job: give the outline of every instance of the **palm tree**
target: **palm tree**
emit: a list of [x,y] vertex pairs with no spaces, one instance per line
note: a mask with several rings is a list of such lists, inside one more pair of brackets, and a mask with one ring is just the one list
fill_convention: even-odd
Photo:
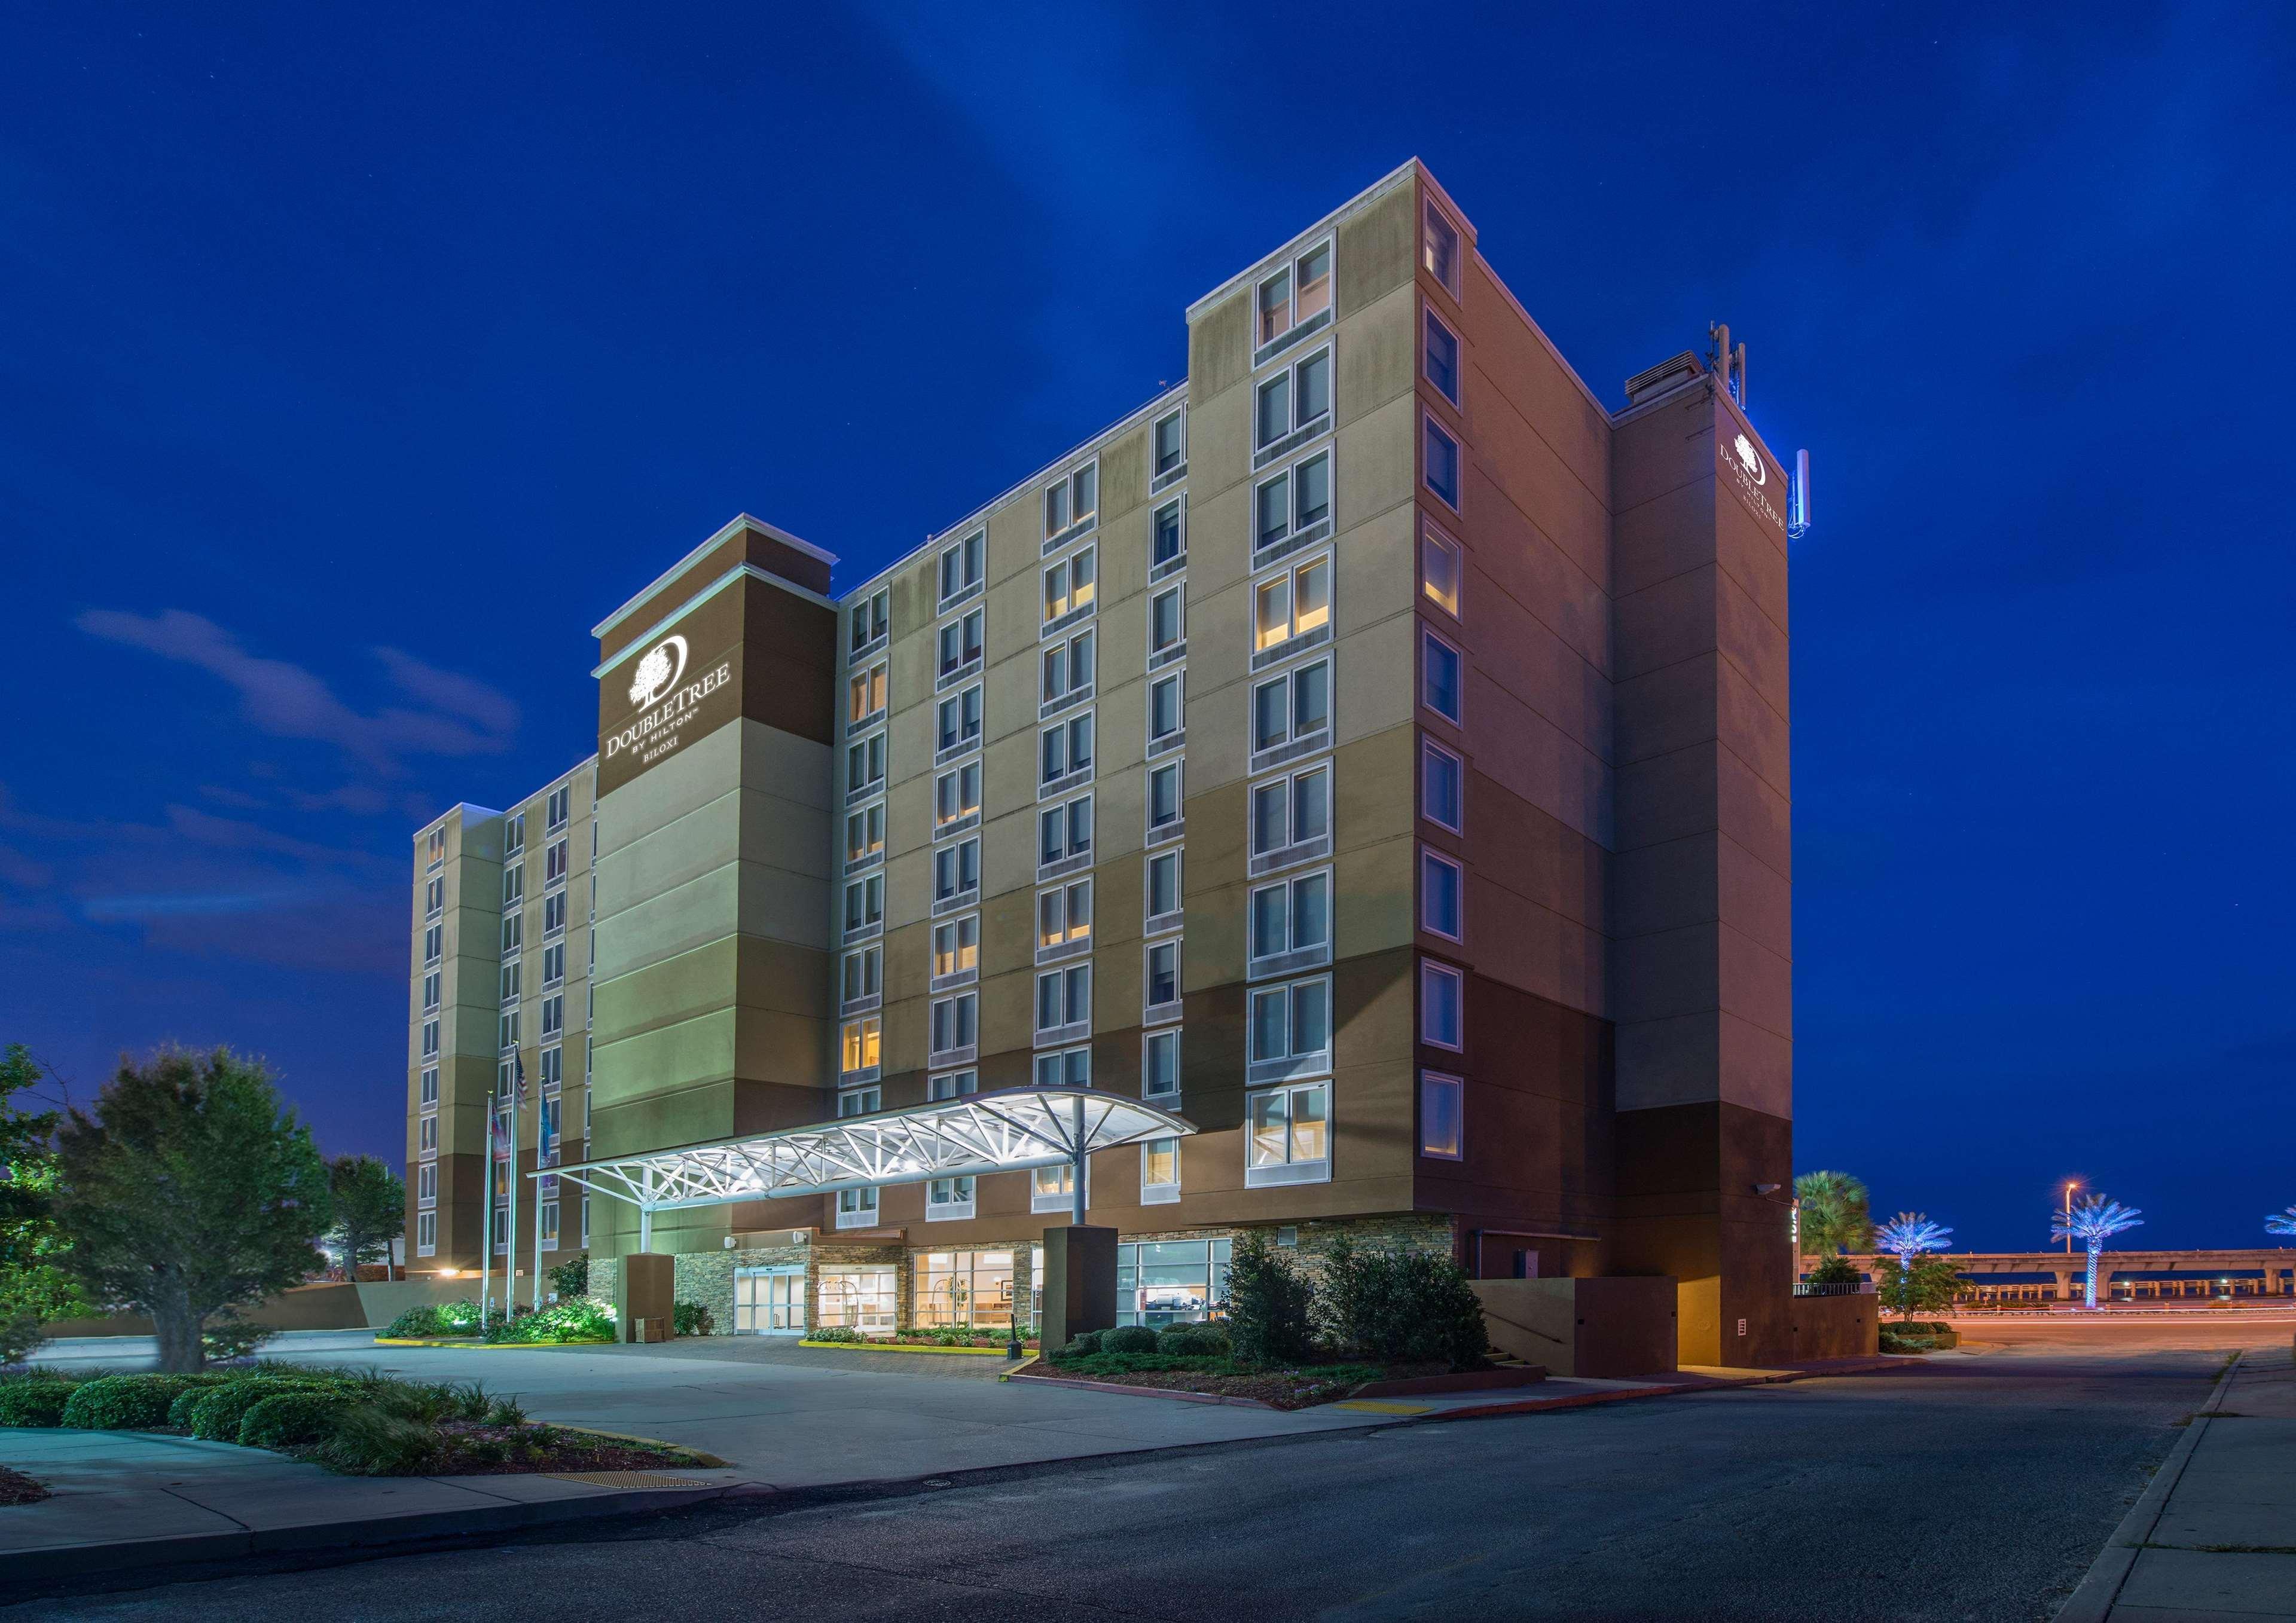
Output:
[[2079,1239],[2086,1245],[2087,1258],[2086,1306],[2090,1310],[2096,1308],[2096,1277],[2099,1254],[2106,1239],[2142,1224],[2138,1209],[2126,1208],[2099,1193],[2083,1197],[2065,1215],[2052,1215],[2052,1240]]
[[1793,1186],[1799,1214],[1799,1237],[1802,1253],[1822,1258],[1866,1250],[1873,1243],[1867,1186],[1851,1174],[1817,1169],[1797,1176]]
[[1874,1231],[1874,1240],[1878,1249],[1897,1254],[1901,1266],[1909,1266],[1914,1257],[1922,1253],[1946,1250],[1951,1229],[1930,1220],[1924,1213],[1903,1212]]

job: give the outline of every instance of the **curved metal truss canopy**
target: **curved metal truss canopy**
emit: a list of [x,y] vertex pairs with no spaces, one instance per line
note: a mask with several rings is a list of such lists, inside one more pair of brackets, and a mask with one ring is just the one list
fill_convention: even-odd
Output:
[[1196,1132],[1185,1119],[1135,1099],[1088,1090],[1030,1086],[976,1094],[737,1139],[538,1169],[529,1176],[554,1176],[589,1190],[630,1201],[645,1213],[1038,1168],[1076,1162],[1094,1152]]

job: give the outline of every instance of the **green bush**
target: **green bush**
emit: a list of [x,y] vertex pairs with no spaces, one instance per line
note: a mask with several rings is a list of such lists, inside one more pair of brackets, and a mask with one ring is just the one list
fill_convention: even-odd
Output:
[[77,1383],[66,1379],[35,1373],[0,1379],[0,1427],[53,1428],[62,1426],[64,1410]]
[[335,1387],[273,1392],[248,1408],[241,1422],[235,1440],[242,1447],[277,1449],[319,1442],[331,1434],[336,1421],[357,1401],[348,1389]]
[[714,1324],[712,1315],[705,1305],[688,1301],[677,1301],[673,1304],[673,1334],[678,1336],[705,1336],[713,1333]]
[[1086,1332],[1070,1339],[1058,1356],[1063,1358],[1087,1357],[1101,1352],[1104,1332]]
[[552,1288],[562,1300],[587,1296],[589,1290],[589,1260],[586,1251],[550,1268],[547,1275]]
[[1235,1358],[1256,1366],[1291,1363],[1304,1359],[1310,1351],[1314,1291],[1290,1259],[1278,1254],[1263,1230],[1247,1228],[1234,1241],[1225,1312]]
[[1228,1335],[1218,1326],[1206,1324],[1189,1323],[1171,1325],[1158,1332],[1156,1350],[1168,1356],[1226,1357],[1232,1350]]
[[1480,1305],[1463,1271],[1450,1259],[1419,1252],[1365,1251],[1343,1236],[1332,1247],[1324,1264],[1321,1302],[1324,1322],[1332,1340],[1344,1350],[1390,1363],[1445,1362],[1456,1371],[1478,1368],[1488,1359],[1488,1341]]
[[94,1430],[152,1430],[167,1427],[173,1401],[185,1389],[214,1385],[224,1377],[202,1374],[116,1374],[90,1381],[73,1390],[62,1414],[62,1425]]
[[594,1299],[578,1299],[492,1324],[484,1339],[491,1344],[523,1344],[611,1341],[615,1339],[615,1324],[611,1312]]
[[328,1383],[317,1381],[287,1380],[273,1376],[250,1375],[214,1387],[189,1408],[188,1420],[193,1436],[210,1441],[236,1442],[245,1414],[264,1398],[283,1392],[328,1390]]
[[247,1357],[258,1346],[277,1333],[275,1329],[256,1324],[234,1314],[226,1313],[210,1321],[202,1332],[201,1339],[204,1354],[209,1360],[227,1362]]
[[400,1475],[419,1473],[439,1449],[430,1424],[390,1413],[380,1404],[358,1403],[341,1409],[316,1454],[319,1462],[341,1473],[355,1475]]
[[[444,1304],[416,1307],[400,1314],[382,1333],[390,1338],[415,1338],[437,1336],[471,1336],[481,1333],[480,1306],[473,1301],[463,1299]],[[488,1324],[500,1324],[503,1316],[498,1312],[489,1316]]]
[[816,1341],[847,1344],[861,1343],[866,1340],[860,1331],[851,1326],[826,1326],[809,1332],[805,1339]]
[[1159,1349],[1157,1332],[1152,1329],[1137,1325],[1117,1327],[1099,1333],[1099,1350],[1113,1354],[1156,1353]]
[[26,1362],[34,1352],[50,1339],[45,1333],[41,1317],[36,1313],[0,1307],[0,1369]]
[[1818,1284],[1855,1284],[1860,1283],[1861,1275],[1857,1267],[1841,1255],[1826,1257],[1808,1276],[1808,1283]]

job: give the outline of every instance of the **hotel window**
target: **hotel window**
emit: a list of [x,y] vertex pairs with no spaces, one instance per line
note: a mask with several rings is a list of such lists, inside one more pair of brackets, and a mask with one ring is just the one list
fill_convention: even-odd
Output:
[[873,1016],[846,1022],[842,1029],[840,1050],[840,1073],[847,1074],[863,1072],[878,1067],[881,1062],[882,1026],[879,1018]]
[[1423,524],[1421,562],[1422,590],[1426,597],[1455,619],[1460,618],[1460,593],[1463,573],[1462,555],[1456,542],[1431,525]]
[[845,955],[841,963],[841,1001],[848,1005],[882,995],[882,946],[873,945]]
[[1047,704],[1089,691],[1095,681],[1095,632],[1089,628],[1043,650],[1041,700]]
[[439,1144],[439,1119],[434,1115],[424,1115],[419,1120],[419,1149],[427,1152],[435,1152]]
[[1046,488],[1044,495],[1045,536],[1049,538],[1095,515],[1096,511],[1097,464],[1090,462]]
[[1118,1324],[1160,1328],[1172,1324],[1201,1321],[1209,1316],[1213,1304],[1226,1299],[1232,1242],[1222,1239],[1156,1242],[1120,1244],[1118,1248]]
[[545,900],[544,921],[545,936],[563,932],[567,918],[567,898],[563,890],[548,895]]
[[855,605],[851,612],[850,647],[857,652],[888,633],[890,621],[890,592],[881,589],[866,600]]
[[861,742],[849,745],[848,750],[848,793],[864,792],[882,784],[886,775],[886,734],[880,732]]
[[1185,726],[1185,673],[1176,672],[1151,682],[1148,699],[1148,745],[1152,751],[1168,746],[1182,735]]
[[847,818],[847,862],[850,864],[881,853],[884,849],[886,807],[882,801],[849,814]]
[[539,1238],[537,1243],[544,1250],[557,1250],[559,1245],[560,1204],[555,1200],[539,1202]]
[[562,1062],[563,1051],[562,1047],[553,1046],[541,1051],[539,1057],[542,1086],[545,1092],[559,1088],[562,1085],[563,1070]]
[[1041,892],[1037,898],[1037,944],[1040,948],[1050,948],[1088,939],[1092,931],[1093,881],[1086,879]]
[[424,1106],[436,1106],[439,1097],[439,1070],[435,1068],[424,1068],[420,1074],[420,1103]]
[[849,677],[848,725],[857,725],[886,708],[888,695],[889,667],[880,663]]
[[839,1094],[837,1113],[840,1119],[875,1113],[882,1106],[882,1088],[877,1086],[848,1089]]
[[1254,962],[1317,953],[1327,959],[1331,949],[1330,873],[1324,871],[1253,889],[1250,897],[1250,956]]
[[437,1228],[436,1213],[432,1211],[423,1211],[417,1216],[417,1256],[430,1256],[435,1254]]
[[1329,835],[1331,768],[1327,764],[1253,787],[1251,793],[1251,856],[1264,857]]
[[961,918],[941,922],[933,926],[931,974],[937,979],[977,970],[979,961],[980,915],[969,914]]
[[565,826],[570,816],[570,786],[562,786],[550,792],[546,804],[547,831],[554,832]]
[[442,914],[444,898],[444,878],[434,878],[428,881],[425,887],[425,916],[434,918]]
[[425,975],[422,981],[422,1007],[424,1012],[433,1012],[439,1009],[441,998],[441,976],[439,972],[433,971]]
[[1329,1084],[1319,1082],[1247,1094],[1247,1187],[1325,1180],[1329,1176]]
[[1462,509],[1460,477],[1460,449],[1458,441],[1431,415],[1424,419],[1424,463],[1423,477],[1427,488],[1456,512]]
[[1143,1064],[1143,1096],[1151,1099],[1176,1097],[1180,1090],[1180,1029],[1173,1028],[1149,1034],[1144,1040]]
[[1148,832],[1152,837],[1181,823],[1183,815],[1183,761],[1172,760],[1152,768],[1148,774],[1147,798]]
[[1152,477],[1160,478],[1176,471],[1185,466],[1186,455],[1185,439],[1185,409],[1174,411],[1157,420],[1152,428]]
[[1091,1084],[1090,1047],[1077,1047],[1060,1052],[1037,1055],[1034,1066],[1034,1085],[1042,1087],[1078,1089],[1089,1087]]
[[[1032,1176],[1031,1213],[1066,1212],[1075,1209],[1073,1163],[1062,1163],[1058,1166],[1035,1168]],[[1089,1170],[1086,1176],[1086,1203],[1089,1205]]]
[[564,999],[562,994],[544,999],[541,1005],[541,1037],[547,1038],[562,1034]]
[[502,966],[499,972],[499,1002],[505,1004],[514,1004],[520,997],[521,990],[521,963],[513,962]]
[[1327,239],[1259,283],[1256,299],[1259,322],[1257,345],[1265,346],[1292,329],[1331,309],[1332,244]]
[[1429,308],[1423,313],[1423,370],[1428,380],[1454,406],[1460,404],[1460,344],[1456,334]]
[[1185,586],[1177,585],[1151,596],[1148,611],[1148,650],[1152,657],[1168,652],[1182,645],[1185,637]]
[[844,914],[846,930],[849,933],[882,923],[883,912],[883,881],[882,875],[873,875],[850,882],[846,886]]
[[423,959],[426,965],[439,963],[443,955],[443,925],[434,924],[426,927],[424,933]]
[[974,685],[940,701],[937,708],[938,718],[937,750],[945,752],[978,741],[982,728],[982,686]]
[[506,857],[522,852],[524,848],[525,818],[523,813],[505,819],[504,825],[504,854]]
[[1151,568],[1158,568],[1175,563],[1184,556],[1185,549],[1182,501],[1177,498],[1156,508],[1152,517]]
[[1059,806],[1045,808],[1040,814],[1040,866],[1087,855],[1092,848],[1093,797],[1086,795]]
[[976,836],[934,853],[935,902],[941,903],[978,889],[980,879],[980,840]]
[[1463,660],[1458,651],[1441,638],[1422,628],[1422,703],[1429,710],[1456,725],[1463,725]]
[[424,1059],[435,1058],[439,1051],[439,1022],[435,1019],[426,1021],[422,1023],[421,1053]]
[[1329,729],[1330,660],[1324,659],[1257,685],[1253,696],[1253,750],[1261,751],[1289,743],[1301,743]]
[[1262,553],[1331,518],[1331,454],[1327,449],[1304,460],[1258,486],[1256,493],[1254,548]]
[[545,947],[543,955],[543,979],[545,987],[555,986],[564,979],[565,946],[562,941]]
[[1463,875],[1460,865],[1433,851],[1423,848],[1421,855],[1421,927],[1456,942],[1464,939],[1463,906]]
[[1182,905],[1182,853],[1177,849],[1152,856],[1146,864],[1144,885],[1145,918],[1152,921],[1178,914]]
[[1457,229],[1431,199],[1425,204],[1423,244],[1423,262],[1425,269],[1447,291],[1456,297],[1459,292],[1459,275],[1461,257],[1461,237]]
[[969,992],[933,1002],[930,1008],[931,1052],[937,1055],[971,1048],[977,1044],[978,994]]
[[944,827],[979,814],[981,808],[982,765],[975,759],[940,775],[936,779],[935,801],[936,827]]
[[1058,1030],[1090,1021],[1091,1009],[1091,965],[1079,964],[1037,974],[1036,983],[1036,1029],[1039,1034]]
[[1294,1075],[1330,1068],[1330,979],[1326,976],[1250,991],[1248,1000],[1248,1056],[1252,1077]]
[[[878,1212],[878,1189],[872,1187],[842,1190],[838,1193],[837,1225],[840,1229],[873,1226]],[[885,1305],[884,1321],[881,1328],[891,1330],[891,1303],[889,1299]],[[824,1269],[824,1293],[828,1293],[830,1269]],[[861,1323],[864,1328],[873,1327],[865,1316]],[[890,1279],[892,1269],[884,1270]]]
[[985,575],[985,532],[975,532],[941,553],[939,559],[939,595],[940,601],[946,602],[981,583]]
[[502,900],[505,909],[515,906],[522,901],[524,868],[522,863],[506,867],[503,873]]
[[1421,980],[1421,1041],[1456,1050],[1464,1049],[1464,975],[1455,967],[1423,959]]
[[1326,627],[1331,622],[1332,561],[1327,553],[1259,585],[1255,589],[1255,651],[1263,652]]
[[939,655],[938,676],[946,677],[980,658],[982,653],[985,620],[984,611],[975,608],[960,619],[943,626],[939,632]]
[[1310,430],[1328,419],[1331,410],[1332,355],[1327,347],[1269,377],[1257,389],[1255,414],[1255,450],[1265,450],[1287,438]]
[[427,839],[427,867],[437,868],[443,865],[447,841],[446,831],[442,827],[430,831]]
[[570,871],[569,840],[562,838],[550,843],[545,851],[545,885],[554,885],[563,883]]
[[929,1102],[944,1102],[955,1099],[978,1092],[978,1072],[967,1070],[933,1077],[929,1083]]
[[1152,1013],[1160,1010],[1177,1009],[1180,997],[1180,940],[1176,938],[1150,945],[1145,950],[1144,1008]]
[[504,916],[501,927],[501,949],[503,955],[509,956],[521,951],[522,947],[522,914],[515,912]]
[[1040,734],[1041,783],[1048,785],[1090,769],[1094,759],[1095,717],[1088,713],[1051,725]]
[[[975,1179],[970,1176],[953,1178],[930,1180],[927,1184],[926,1220],[930,1222],[970,1218],[976,1214]],[[933,1310],[927,1309],[919,1315],[920,1323],[930,1322],[925,1316]],[[919,1258],[917,1265],[921,1273],[927,1258]]]
[[418,1200],[426,1202],[436,1202],[438,1188],[438,1166],[436,1162],[423,1163],[418,1169]]
[[1460,758],[1430,740],[1423,740],[1422,762],[1422,813],[1429,820],[1454,832],[1464,832],[1464,768]]
[[1096,547],[1087,546],[1069,559],[1051,566],[1044,571],[1043,622],[1048,626],[1070,613],[1086,609],[1095,601],[1096,576]]
[[1180,1193],[1180,1141],[1177,1136],[1144,1142],[1142,1150],[1142,1200],[1144,1204],[1177,1202]]
[[580,1243],[586,1248],[591,1243],[591,1197],[586,1194],[580,1199]]
[[1428,1072],[1423,1073],[1420,1084],[1420,1153],[1424,1156],[1456,1160],[1463,1158],[1463,1080],[1456,1077]]

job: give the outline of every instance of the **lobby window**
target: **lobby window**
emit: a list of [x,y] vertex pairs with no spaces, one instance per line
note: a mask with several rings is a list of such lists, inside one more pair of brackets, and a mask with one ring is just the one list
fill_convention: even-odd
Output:
[[882,1024],[879,1017],[872,1016],[846,1022],[842,1028],[840,1047],[840,1071],[844,1074],[856,1074],[878,1068],[882,1059]]
[[938,723],[937,749],[943,753],[978,742],[982,731],[983,688],[976,684],[941,700],[937,708]]
[[1185,637],[1185,586],[1176,585],[1151,596],[1148,611],[1148,651],[1152,657],[1167,653],[1181,646]]
[[1432,525],[1422,523],[1421,581],[1424,597],[1456,619],[1460,618],[1460,594],[1463,574],[1463,559],[1459,546],[1452,538]]
[[[1056,1166],[1035,1168],[1032,1174],[1031,1213],[1053,1213],[1072,1211],[1075,1205],[1073,1164],[1065,1162]],[[1089,1207],[1089,1170],[1086,1172],[1086,1205]]]
[[1180,1029],[1174,1028],[1148,1034],[1143,1040],[1143,1096],[1149,1099],[1173,1098],[1180,1093]]
[[1428,1157],[1457,1160],[1463,1158],[1463,1114],[1464,1084],[1460,1078],[1432,1072],[1423,1072],[1421,1078],[1419,1093],[1420,1153]]
[[1043,622],[1047,626],[1071,613],[1085,611],[1095,602],[1096,588],[1096,546],[1086,546],[1072,557],[1046,568],[1043,576]]
[[1265,450],[1292,436],[1304,434],[1328,424],[1332,408],[1332,353],[1327,346],[1268,378],[1257,388],[1255,407],[1255,450]]
[[1061,1030],[1089,1021],[1091,1012],[1091,965],[1079,964],[1039,973],[1036,980],[1036,1030],[1040,1034]]
[[1037,898],[1037,947],[1050,948],[1088,939],[1093,930],[1093,881],[1086,879],[1040,892]]
[[423,939],[423,961],[426,965],[439,963],[443,955],[443,925],[433,924],[426,927]]
[[1089,628],[1043,650],[1041,700],[1047,704],[1089,692],[1095,683],[1096,633]]
[[979,960],[980,915],[969,914],[964,917],[941,922],[933,926],[931,972],[936,979],[977,971]]
[[1248,1059],[1252,1076],[1284,1076],[1329,1069],[1331,1054],[1331,983],[1327,975],[1250,991],[1248,1001]]
[[1423,265],[1429,274],[1456,298],[1459,294],[1462,240],[1458,230],[1431,199],[1425,202],[1423,238]]
[[1177,672],[1151,681],[1148,698],[1148,745],[1152,750],[1170,745],[1183,734],[1185,727],[1185,672]]
[[1457,862],[1431,849],[1421,849],[1421,928],[1455,941],[1464,940],[1464,884],[1462,870]]
[[1266,960],[1319,953],[1327,961],[1331,950],[1330,873],[1326,870],[1256,888],[1250,894],[1250,957],[1256,964]]
[[1144,1008],[1148,1018],[1167,1017],[1177,1013],[1180,999],[1180,939],[1176,938],[1149,945],[1144,951]]
[[882,853],[884,848],[886,806],[881,801],[848,815],[846,821],[846,860],[850,864]]
[[1430,382],[1454,406],[1460,404],[1460,344],[1457,335],[1430,308],[1423,312],[1423,371]]
[[1149,772],[1147,788],[1147,825],[1149,835],[1152,837],[1178,824],[1183,816],[1183,762],[1176,759],[1154,766]]
[[[877,1220],[879,1192],[875,1186],[839,1191],[837,1201],[837,1225],[840,1229],[873,1226]],[[882,1325],[872,1325],[865,1317],[859,1327],[891,1329],[891,1303],[889,1299],[885,1303]],[[823,1291],[825,1297],[829,1293],[832,1270],[824,1268],[823,1272]],[[886,1268],[887,1283],[890,1286],[891,1268]],[[890,1299],[892,1293],[890,1288],[885,1294]]]
[[1150,858],[1146,865],[1144,882],[1145,918],[1151,922],[1177,918],[1182,907],[1182,852],[1176,849],[1160,853]]
[[1324,1081],[1247,1094],[1247,1187],[1328,1180],[1330,1169],[1329,1086]]
[[1151,521],[1151,565],[1154,570],[1176,564],[1185,556],[1184,501],[1176,498],[1155,509]]
[[1050,538],[1095,515],[1097,504],[1097,461],[1086,463],[1047,488],[1044,494],[1045,537]]
[[439,1073],[436,1067],[422,1069],[420,1074],[420,1103],[424,1106],[436,1106],[439,1098]]
[[882,924],[883,914],[883,876],[873,874],[866,878],[852,881],[846,886],[844,914],[846,930],[850,933]]
[[[819,1325],[846,1327],[866,1332],[890,1332],[895,1329],[898,1291],[896,1267],[888,1265],[825,1266],[820,1268],[815,1322]],[[848,1192],[857,1197],[849,1208],[857,1212],[865,1208],[870,1220],[874,1220],[875,1190]],[[840,1226],[863,1226],[845,1222],[848,1201],[840,1194]]]
[[1255,651],[1263,652],[1328,627],[1331,619],[1332,561],[1328,553],[1259,584],[1255,589]]
[[1258,485],[1255,496],[1254,549],[1263,553],[1331,518],[1331,453],[1326,449]]
[[873,945],[844,955],[841,963],[841,1001],[848,1005],[882,996],[882,947]]
[[957,1099],[977,1092],[979,1085],[977,1070],[966,1070],[947,1073],[931,1078],[929,1084],[929,1102],[943,1102]]
[[1421,1041],[1455,1050],[1464,1050],[1464,975],[1457,968],[1429,960],[1421,961]]
[[563,828],[570,818],[570,786],[562,786],[550,792],[546,803],[547,832],[555,832]]
[[[930,1180],[927,1185],[926,1220],[931,1221],[961,1220],[972,1217],[976,1212],[975,1179],[969,1176],[953,1178]],[[921,1305],[916,1310],[918,1323],[922,1324],[943,1322],[928,1316],[934,1311],[930,1305]],[[927,1259],[920,1257],[917,1265],[921,1274]]]
[[937,676],[946,678],[981,658],[984,644],[985,612],[977,607],[961,618],[939,627],[939,635]]
[[1177,1136],[1147,1141],[1142,1147],[1142,1201],[1144,1204],[1174,1202],[1180,1197],[1180,1141]]
[[1087,1046],[1037,1055],[1033,1072],[1035,1085],[1041,1087],[1079,1089],[1091,1086],[1091,1049]]
[[1464,766],[1459,757],[1431,740],[1422,740],[1422,813],[1430,821],[1456,833],[1464,831]]
[[1329,660],[1320,660],[1254,687],[1252,750],[1259,751],[1288,744],[1303,744],[1329,730],[1330,720],[1329,698],[1331,667]]
[[1455,725],[1463,725],[1463,659],[1456,648],[1432,632],[1422,628],[1421,701],[1426,709]]
[[886,775],[886,734],[880,732],[848,747],[848,793],[852,794],[865,792],[882,784]]
[[886,709],[888,700],[889,666],[881,663],[852,676],[849,680],[848,725],[857,725]]
[[932,1002],[930,1012],[931,1052],[935,1054],[948,1053],[974,1047],[978,1037],[978,994],[970,992]]
[[851,649],[857,652],[888,634],[890,626],[890,590],[880,590],[866,599],[855,604],[851,611],[849,635]]
[[945,826],[977,815],[981,809],[982,764],[977,758],[939,776],[936,781],[935,815],[937,827]]
[[1040,811],[1040,866],[1086,856],[1092,850],[1093,829],[1093,796],[1087,795]]
[[1090,771],[1094,762],[1095,717],[1090,712],[1053,725],[1040,734],[1040,783],[1046,786]]
[[1123,1243],[1118,1247],[1118,1324],[1159,1328],[1177,1323],[1202,1321],[1209,1316],[1213,1304],[1225,1299],[1232,1242],[1222,1239]]
[[850,1087],[839,1094],[837,1113],[840,1119],[872,1114],[882,1109],[882,1088],[878,1086]]
[[1332,246],[1328,238],[1298,257],[1285,267],[1261,281],[1257,291],[1258,329],[1257,344],[1262,346],[1331,309]]
[[985,532],[975,532],[941,553],[939,562],[939,599],[944,603],[980,585],[985,578]]
[[1185,408],[1175,410],[1158,419],[1153,426],[1152,436],[1152,477],[1160,478],[1179,471],[1185,465]]
[[1256,786],[1251,791],[1251,855],[1263,857],[1330,834],[1331,769],[1328,763]]
[[1423,419],[1424,453],[1423,480],[1428,489],[1456,512],[1462,508],[1460,447],[1458,441],[1431,415]]
[[935,903],[946,902],[977,889],[980,881],[980,841],[977,836],[934,852]]

